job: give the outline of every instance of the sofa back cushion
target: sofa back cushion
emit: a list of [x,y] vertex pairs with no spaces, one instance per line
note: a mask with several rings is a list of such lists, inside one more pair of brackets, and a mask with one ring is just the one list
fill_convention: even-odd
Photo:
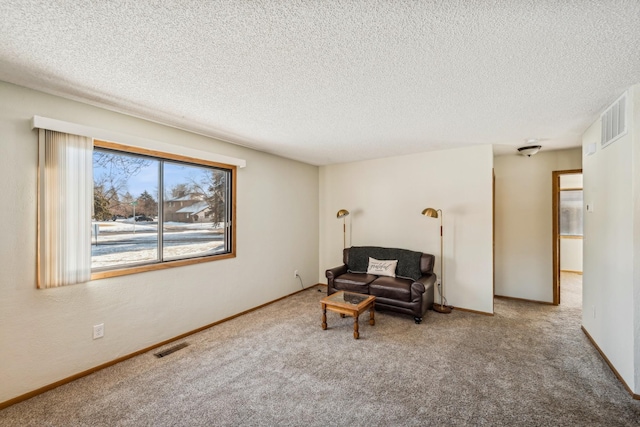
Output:
[[421,257],[420,266],[420,268],[423,274],[433,273],[433,271],[435,260],[435,256],[431,254],[429,254],[423,253]]
[[[433,266],[433,262],[423,262],[423,253],[403,249],[376,247],[352,247],[344,250],[343,257],[349,271],[353,273],[366,273],[368,269],[369,257],[381,260],[398,260],[396,274],[398,277],[416,280],[420,278],[425,273],[431,272]],[[431,267],[424,272],[421,267]]]

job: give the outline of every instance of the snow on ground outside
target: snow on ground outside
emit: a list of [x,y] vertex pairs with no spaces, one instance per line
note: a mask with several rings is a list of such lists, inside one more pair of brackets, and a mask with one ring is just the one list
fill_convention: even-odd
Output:
[[[99,224],[99,234],[115,232],[123,232],[136,230],[157,231],[157,222],[134,222],[133,219],[119,219],[116,221],[94,221],[93,224]],[[170,222],[165,222],[164,225],[165,230],[222,230],[222,228],[213,228],[211,223],[192,223]]]
[[[96,256],[92,256],[92,268],[97,268],[136,263],[148,261],[154,261],[158,259],[157,254],[157,247],[139,249],[136,245],[136,249],[128,251],[109,252]],[[209,242],[207,243],[193,244],[185,246],[164,247],[164,258],[186,258],[190,256],[200,256],[211,255],[224,251],[224,242]]]
[[[133,220],[118,220],[120,221],[93,222],[100,226],[96,245],[96,235],[92,240],[92,268],[98,268],[157,260],[157,223],[135,223],[135,229]],[[213,229],[211,223],[166,223],[165,228],[163,246],[163,259],[182,258],[193,256],[203,256],[223,252],[224,248],[224,235],[221,229]],[[168,232],[168,229],[179,231]]]

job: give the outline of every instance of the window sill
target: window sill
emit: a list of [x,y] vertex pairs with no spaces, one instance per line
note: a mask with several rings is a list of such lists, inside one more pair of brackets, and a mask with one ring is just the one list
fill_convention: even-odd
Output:
[[96,280],[127,275],[135,274],[144,272],[162,270],[170,268],[178,267],[215,261],[224,259],[235,258],[235,252],[212,256],[188,259],[149,264],[117,269],[93,272],[91,275],[91,280]]

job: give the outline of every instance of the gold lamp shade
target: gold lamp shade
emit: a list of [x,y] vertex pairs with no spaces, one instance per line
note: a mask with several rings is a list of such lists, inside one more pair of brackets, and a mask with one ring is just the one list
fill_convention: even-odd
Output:
[[427,208],[422,211],[422,215],[429,217],[436,218],[438,218],[439,217],[438,212],[436,209],[432,208]]
[[345,209],[340,209],[337,213],[336,217],[338,218],[342,218],[349,215],[349,211]]

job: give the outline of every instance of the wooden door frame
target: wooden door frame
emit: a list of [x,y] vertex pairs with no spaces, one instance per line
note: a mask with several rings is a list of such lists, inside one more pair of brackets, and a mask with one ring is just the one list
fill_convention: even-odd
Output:
[[[492,269],[493,267],[492,275],[493,293],[493,297],[496,295],[495,290],[496,263],[495,250],[495,242],[496,226],[495,222],[496,214],[496,183],[495,168],[492,168],[492,264],[493,262]],[[492,313],[494,310],[494,298],[492,299]]]
[[553,305],[560,305],[560,244],[559,219],[560,175],[582,174],[582,169],[575,169],[570,170],[552,171],[552,205],[553,227],[552,235],[553,247],[552,254],[553,252]]

